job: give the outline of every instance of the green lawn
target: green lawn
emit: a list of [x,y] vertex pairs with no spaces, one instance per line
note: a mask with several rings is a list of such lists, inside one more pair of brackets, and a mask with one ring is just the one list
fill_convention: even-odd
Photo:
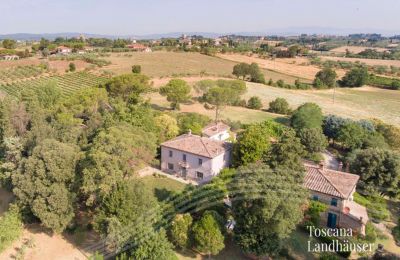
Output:
[[143,178],[142,179],[142,180],[146,186],[147,187],[151,190],[152,190],[156,198],[161,201],[166,199],[170,196],[175,192],[177,192],[181,191],[185,188],[186,184],[168,178],[164,176],[147,176]]

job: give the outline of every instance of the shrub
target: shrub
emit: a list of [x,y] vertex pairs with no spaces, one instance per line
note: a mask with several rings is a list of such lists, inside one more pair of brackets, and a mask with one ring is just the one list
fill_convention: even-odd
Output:
[[69,66],[69,71],[72,72],[76,71],[76,65],[74,63],[70,63]]
[[18,207],[15,205],[11,205],[7,212],[1,217],[0,218],[0,252],[7,248],[9,246],[16,240],[20,237],[22,233],[23,225]]
[[368,83],[369,79],[369,76],[367,68],[363,67],[359,67],[355,68],[351,69],[353,70],[348,71],[339,83],[342,87],[360,87]]
[[306,215],[308,215],[310,219],[309,219],[313,226],[319,226],[320,216],[320,214],[326,211],[328,207],[327,205],[318,201],[311,201],[309,205],[309,207],[306,213]]
[[336,81],[337,75],[335,71],[330,68],[324,68],[324,69],[318,72],[315,77],[314,83],[314,87],[319,88],[327,88],[325,87],[331,88],[335,86],[336,85]]
[[282,114],[288,114],[291,112],[288,102],[283,98],[276,98],[275,100],[270,102],[268,111],[273,113]]
[[277,81],[276,84],[278,87],[283,88],[285,87],[285,82],[284,81],[280,79],[280,80]]
[[132,68],[132,73],[138,74],[141,73],[141,65],[133,65]]
[[369,215],[371,218],[377,221],[383,220],[387,220],[390,216],[390,212],[387,208],[387,204],[384,198],[377,196],[378,195],[365,196],[355,192],[354,195],[354,201],[361,205],[366,207]]
[[375,228],[371,222],[367,222],[365,229],[365,235],[364,240],[369,242],[372,243],[376,241],[377,237],[377,233],[375,229]]
[[255,109],[258,110],[262,108],[262,103],[260,98],[256,96],[254,96],[250,98],[247,103],[247,107],[251,109]]

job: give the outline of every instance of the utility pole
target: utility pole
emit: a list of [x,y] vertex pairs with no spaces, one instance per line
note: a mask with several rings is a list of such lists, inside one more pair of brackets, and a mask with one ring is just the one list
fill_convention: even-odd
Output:
[[336,84],[334,85],[333,98],[333,104],[335,104],[335,96],[336,92],[335,94],[336,90]]

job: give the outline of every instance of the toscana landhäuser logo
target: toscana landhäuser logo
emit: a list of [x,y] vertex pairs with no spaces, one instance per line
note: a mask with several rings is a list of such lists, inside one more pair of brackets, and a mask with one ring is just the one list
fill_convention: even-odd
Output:
[[353,241],[353,232],[351,228],[319,228],[312,226],[307,226],[308,234],[310,239],[307,242],[307,248],[309,252],[321,253],[326,252],[355,252],[359,253],[372,252],[375,243],[361,243]]

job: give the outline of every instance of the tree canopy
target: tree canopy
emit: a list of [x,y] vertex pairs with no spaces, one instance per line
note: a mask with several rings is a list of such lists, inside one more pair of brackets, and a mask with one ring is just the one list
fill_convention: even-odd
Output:
[[203,214],[200,220],[196,222],[193,226],[193,234],[195,242],[196,249],[205,254],[209,255],[216,255],[225,247],[224,242],[224,237],[220,229],[220,226],[218,222],[215,218],[213,214],[207,212]]
[[276,98],[276,99],[270,102],[268,111],[272,113],[283,114],[289,114],[291,111],[289,104],[284,98]]
[[139,128],[124,124],[117,126],[113,126],[103,130],[98,133],[88,151],[85,159],[80,166],[82,170],[82,192],[87,198],[87,204],[90,205],[97,203],[112,190],[119,181],[126,177],[132,176],[135,169],[137,170],[147,162],[148,163],[154,158],[156,151],[156,138],[152,133],[146,132]]
[[343,78],[339,82],[339,84],[343,87],[360,87],[368,83],[369,77],[368,69],[365,67],[356,67],[347,72]]
[[298,131],[305,128],[321,128],[323,121],[323,117],[321,108],[316,104],[314,103],[305,103],[297,108],[293,113],[293,114],[291,118],[291,126],[297,130],[295,131]]
[[111,97],[121,97],[124,101],[128,101],[128,100],[132,103],[138,103],[140,100],[140,95],[148,91],[150,87],[150,80],[147,76],[140,74],[125,74],[113,78],[108,82],[105,85],[106,88]]
[[14,40],[10,39],[4,39],[2,42],[2,46],[6,49],[15,49],[17,44],[18,43]]
[[77,148],[71,145],[62,143],[51,139],[47,139],[42,142],[42,144],[35,147],[31,156],[23,160],[16,174],[12,175],[13,191],[18,199],[18,203],[32,212],[35,216],[39,218],[44,225],[56,232],[62,232],[70,222],[74,216],[73,205],[75,198],[73,191],[73,187],[75,182],[75,168],[79,155]]
[[171,102],[171,107],[174,109],[178,109],[180,108],[180,104],[189,101],[191,97],[190,93],[191,89],[191,88],[184,80],[178,79],[171,79],[166,86],[160,88],[160,94],[167,97],[167,100]]
[[333,69],[329,68],[324,68],[324,69],[320,71],[316,74],[315,79],[313,84],[315,88],[332,88],[336,85],[336,81],[337,75],[335,71]]
[[233,71],[232,74],[238,77],[242,77],[243,81],[244,80],[248,77],[251,82],[261,83],[265,83],[265,78],[263,73],[259,67],[257,63],[248,64],[246,63],[239,63],[233,67]]
[[302,179],[291,173],[291,171],[283,168],[272,170],[267,166],[262,164],[252,164],[238,169],[236,178],[233,179],[234,184],[229,196],[233,198],[232,203],[232,210],[236,223],[234,236],[235,240],[244,252],[254,254],[258,256],[273,256],[278,254],[285,240],[292,232],[303,217],[302,206],[306,201],[308,194],[302,184]]
[[244,165],[255,162],[259,161],[268,150],[270,146],[271,140],[272,138],[276,138],[278,136],[282,133],[282,127],[276,123],[272,121],[264,121],[266,122],[249,125],[244,131],[239,133],[237,137],[237,141],[234,145],[233,152],[233,164],[236,166]]
[[387,195],[391,197],[395,197],[399,195],[400,169],[400,155],[396,152],[393,151],[374,148],[367,149],[354,151],[353,153],[349,155],[348,160],[350,164],[350,171],[356,174],[360,175],[360,188],[368,192]]
[[187,214],[177,214],[174,218],[171,224],[170,233],[171,242],[176,246],[183,249],[191,247],[190,246],[190,234],[193,220],[190,214],[186,213]]

